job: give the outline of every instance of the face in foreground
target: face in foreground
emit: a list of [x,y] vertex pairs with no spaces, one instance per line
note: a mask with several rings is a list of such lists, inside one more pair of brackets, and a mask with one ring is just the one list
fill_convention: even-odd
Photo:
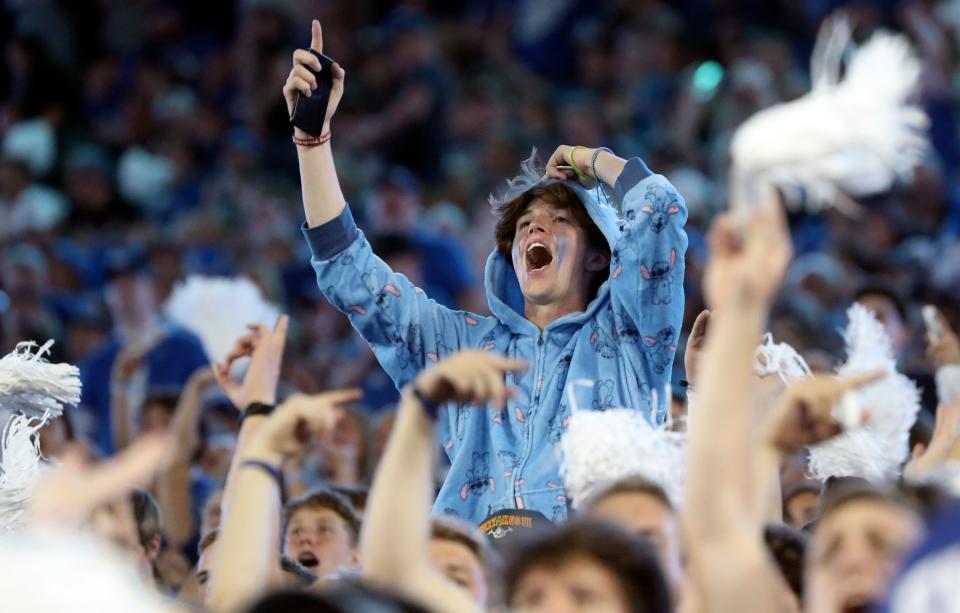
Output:
[[474,553],[463,544],[449,539],[433,538],[429,546],[429,555],[431,563],[435,570],[468,592],[472,600],[481,608],[485,608],[487,601],[487,588],[483,568],[480,561]]
[[575,613],[580,612],[603,613],[628,613],[631,609],[615,575],[602,565],[588,557],[579,556],[564,562],[558,566],[533,567],[525,573],[518,583],[510,604],[511,610],[520,613]]
[[356,552],[348,525],[337,513],[328,508],[299,508],[289,520],[285,533],[284,553],[302,564],[319,577],[335,573],[340,567],[356,565]]
[[918,517],[910,511],[885,501],[865,498],[848,502],[828,513],[817,526],[810,544],[807,566],[807,587],[806,610],[819,613],[859,613],[871,610],[871,605],[882,598],[903,557],[917,542],[922,534],[922,526]]
[[530,304],[547,305],[575,303],[584,308],[589,266],[598,271],[604,264],[602,256],[590,259],[584,232],[577,224],[571,214],[536,198],[518,220],[511,255],[512,261],[525,301]]
[[679,531],[675,514],[663,501],[651,494],[633,491],[615,493],[601,498],[589,510],[589,517],[604,520],[614,523],[646,539],[656,548],[660,563],[674,598],[679,597],[683,576]]

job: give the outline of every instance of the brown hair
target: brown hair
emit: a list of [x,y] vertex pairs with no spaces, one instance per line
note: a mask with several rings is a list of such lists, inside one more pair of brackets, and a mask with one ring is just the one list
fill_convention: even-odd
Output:
[[577,520],[557,528],[541,533],[516,551],[506,566],[504,575],[507,604],[512,603],[522,578],[535,568],[555,569],[577,558],[586,558],[602,566],[614,575],[632,613],[668,613],[670,609],[670,593],[654,548],[641,538],[615,525],[604,522]]
[[808,539],[806,533],[784,524],[767,524],[764,529],[764,540],[767,550],[771,555],[784,579],[798,599],[803,603],[804,581],[804,567],[805,553]]
[[673,512],[675,508],[663,488],[639,476],[631,476],[619,480],[601,489],[582,502],[581,506],[585,511],[590,509],[606,498],[617,494],[632,493],[649,495],[657,499]]
[[[590,217],[582,201],[575,191],[563,182],[553,182],[530,189],[510,201],[496,206],[494,212],[496,217],[495,234],[497,248],[509,262],[518,220],[527,210],[534,200],[539,199],[561,210],[569,212],[578,226],[583,229],[588,246],[591,250],[610,256],[610,247],[605,237]],[[608,270],[601,270],[594,274],[589,286],[590,290],[588,299],[594,297],[599,286],[608,278]]]
[[327,509],[337,514],[346,523],[351,536],[351,544],[356,545],[361,527],[361,521],[351,503],[342,495],[327,489],[319,489],[305,494],[286,503],[284,507],[284,520],[287,525],[297,511],[303,509]]
[[490,584],[499,569],[500,561],[496,553],[490,545],[485,536],[472,526],[449,516],[433,517],[431,524],[431,539],[446,540],[460,544],[467,548],[479,561]]
[[145,548],[149,547],[150,542],[156,537],[162,534],[161,510],[157,501],[148,491],[140,488],[133,488],[130,493],[130,502],[137,526],[138,538],[141,545]]

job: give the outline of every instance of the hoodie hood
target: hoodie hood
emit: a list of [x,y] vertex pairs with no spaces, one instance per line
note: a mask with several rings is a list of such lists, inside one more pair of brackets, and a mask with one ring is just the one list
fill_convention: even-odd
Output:
[[[537,334],[538,328],[524,317],[524,301],[517,276],[510,258],[495,248],[486,261],[484,282],[488,305],[492,314],[515,333]],[[519,177],[509,182],[506,194],[496,199],[491,198],[491,204],[495,206],[509,201],[535,188],[556,183],[563,183],[574,191],[584,206],[590,218],[606,239],[612,253],[621,235],[621,222],[618,212],[609,204],[601,204],[595,195],[576,182],[551,179],[539,180],[540,174],[536,174],[537,182],[529,181],[534,166],[525,162]],[[550,326],[562,323],[575,324],[587,318],[601,304],[609,292],[605,282],[583,312],[571,314],[561,318]]]

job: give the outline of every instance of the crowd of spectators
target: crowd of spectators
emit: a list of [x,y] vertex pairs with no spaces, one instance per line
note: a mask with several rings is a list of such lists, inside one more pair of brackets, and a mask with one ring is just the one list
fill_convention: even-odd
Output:
[[[610,148],[627,157],[637,156],[673,182],[689,206],[685,332],[706,304],[701,281],[708,257],[706,228],[727,205],[727,146],[738,123],[764,107],[797,97],[809,89],[807,62],[820,21],[841,5],[848,13],[859,41],[881,26],[907,33],[923,63],[921,104],[930,118],[931,150],[909,183],[860,203],[859,212],[789,212],[795,257],[771,314],[770,331],[802,352],[814,369],[837,363],[846,308],[855,299],[875,310],[893,341],[901,368],[922,384],[929,423],[935,407],[934,366],[925,353],[921,305],[935,304],[955,328],[960,319],[960,157],[956,115],[960,101],[960,1],[702,0],[490,0],[432,1],[248,0],[201,2],[170,0],[7,0],[0,9],[4,60],[0,68],[0,351],[8,353],[21,341],[55,339],[52,359],[82,366],[83,405],[43,431],[44,452],[55,457],[71,439],[83,442],[91,456],[110,456],[154,430],[174,429],[178,452],[153,491],[167,523],[163,551],[147,548],[152,567],[166,585],[185,585],[203,536],[192,589],[202,592],[204,553],[217,539],[222,485],[241,431],[230,390],[225,393],[196,338],[163,320],[163,303],[187,275],[247,276],[290,318],[280,382],[281,396],[359,386],[364,399],[345,410],[331,441],[302,460],[286,485],[291,496],[328,484],[363,511],[366,490],[396,418],[397,390],[348,322],[320,293],[300,229],[303,220],[297,158],[282,90],[294,49],[308,46],[311,17],[324,23],[324,50],[349,72],[349,84],[332,128],[337,168],[349,206],[380,257],[443,305],[488,314],[481,280],[485,261],[494,247],[493,217],[486,199],[536,146],[545,155],[561,143]],[[288,515],[338,513],[350,551],[358,547],[354,512],[309,497],[288,508]],[[682,396],[683,360],[679,353],[674,366],[675,393]],[[290,533],[284,550],[297,551],[297,534]]]

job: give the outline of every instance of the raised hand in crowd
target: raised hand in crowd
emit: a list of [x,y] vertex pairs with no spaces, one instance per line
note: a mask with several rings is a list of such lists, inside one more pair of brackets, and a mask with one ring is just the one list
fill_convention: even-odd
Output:
[[552,154],[547,163],[545,170],[545,177],[563,180],[593,179],[613,186],[626,164],[626,160],[622,159],[605,149],[593,149],[581,146],[560,145]]
[[467,403],[484,407],[488,401],[504,407],[512,392],[504,380],[507,373],[526,370],[526,362],[480,351],[464,351],[453,355],[423,371],[404,392],[395,426],[375,476],[369,499],[361,545],[364,576],[374,584],[396,591],[433,611],[459,612],[486,609],[490,595],[487,577],[472,582],[472,589],[465,589],[440,575],[446,570],[432,567],[428,549],[430,542],[430,517],[433,456],[435,447],[433,433],[439,405],[446,402]]
[[225,504],[211,572],[208,604],[214,611],[233,611],[272,589],[280,588],[279,543],[281,499],[283,495],[282,468],[284,461],[303,452],[312,439],[330,437],[336,424],[341,406],[361,397],[359,390],[341,390],[310,396],[296,395],[287,400],[273,412],[237,454],[239,459],[231,470],[231,500],[228,508]]
[[793,380],[788,384],[778,403],[761,427],[763,440],[783,455],[798,451],[805,446],[818,443],[841,433],[844,426],[833,416],[845,394],[883,378],[884,373],[868,373],[843,378],[826,375]]
[[780,287],[787,267],[793,256],[793,248],[782,208],[778,203],[770,203],[756,210],[745,226],[741,226],[732,213],[721,214],[715,220],[709,232],[710,260],[704,274],[704,293],[708,305],[711,309],[729,306],[739,308],[745,306],[768,308]]
[[695,385],[697,378],[699,357],[703,349],[711,314],[710,310],[703,310],[696,318],[689,334],[684,354],[684,367],[687,381],[691,386]]
[[88,464],[71,451],[65,454],[60,465],[47,473],[33,491],[28,509],[29,521],[35,525],[63,527],[76,527],[87,521],[98,507],[124,498],[133,487],[146,485],[171,459],[171,437],[164,432],[142,436],[114,457],[97,464]]
[[[322,68],[320,60],[308,50],[298,48],[293,55],[293,66],[283,88],[283,92],[287,105],[288,113],[292,115],[297,102],[297,95],[311,97],[318,86],[317,78],[312,72],[321,72]],[[330,122],[337,109],[338,105],[343,93],[344,82],[346,71],[335,62],[331,67],[333,82],[328,103],[323,129],[324,133],[328,132]],[[323,36],[320,22],[314,18],[311,25],[311,43],[310,48],[323,54]],[[311,136],[295,127],[297,137],[306,138]]]
[[359,389],[346,389],[311,395],[298,394],[289,398],[267,419],[247,448],[247,457],[277,463],[304,453],[311,440],[323,440],[331,436],[342,413],[340,407],[358,400],[363,396]]
[[762,497],[757,494],[755,431],[750,409],[758,381],[753,371],[754,351],[766,325],[769,308],[777,293],[793,251],[781,205],[773,202],[753,211],[745,226],[740,226],[731,214],[719,215],[709,233],[711,254],[705,273],[705,295],[712,312],[702,354],[698,360],[698,397],[696,418],[689,427],[690,436],[686,502],[682,523],[689,547],[691,582],[684,594],[684,610],[694,607],[702,611],[782,611],[786,600],[776,568],[767,555],[762,538],[763,518],[754,508]]
[[[251,404],[256,403],[267,405],[275,404],[276,396],[289,322],[288,316],[282,315],[277,321],[273,330],[262,324],[252,324],[248,325],[249,333],[238,339],[223,363],[214,365],[216,380],[234,405],[241,413],[245,413]],[[238,382],[231,377],[231,369],[236,361],[249,356],[250,361],[242,381]]]
[[173,441],[171,462],[160,474],[155,491],[157,500],[164,518],[165,534],[170,550],[179,551],[197,532],[192,511],[191,489],[192,485],[191,472],[194,457],[201,445],[200,430],[204,391],[216,382],[216,376],[211,366],[203,366],[195,371],[188,380],[182,391],[171,421],[170,430]]

